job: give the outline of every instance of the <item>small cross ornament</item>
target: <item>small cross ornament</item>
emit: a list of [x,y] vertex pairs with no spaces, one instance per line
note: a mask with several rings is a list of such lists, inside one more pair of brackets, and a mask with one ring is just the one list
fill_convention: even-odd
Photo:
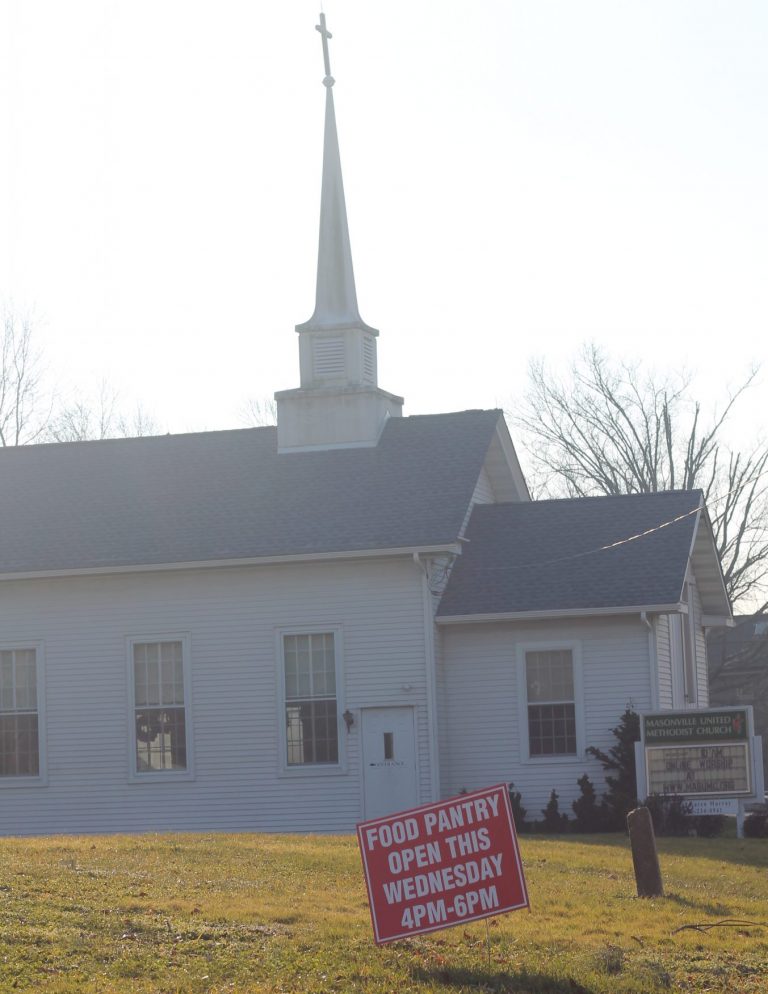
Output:
[[324,85],[329,86],[333,86],[334,82],[330,69],[330,62],[328,42],[332,35],[327,29],[326,24],[325,14],[321,12],[319,16],[320,18],[320,24],[315,26],[317,31],[321,33],[322,39],[325,72]]

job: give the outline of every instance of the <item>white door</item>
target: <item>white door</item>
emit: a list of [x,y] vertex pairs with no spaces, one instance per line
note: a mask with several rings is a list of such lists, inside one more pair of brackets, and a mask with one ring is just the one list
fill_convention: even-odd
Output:
[[418,803],[417,788],[415,724],[414,709],[410,707],[392,707],[388,708],[366,708],[362,710],[362,736],[364,775],[364,797],[365,819],[372,819],[413,807]]

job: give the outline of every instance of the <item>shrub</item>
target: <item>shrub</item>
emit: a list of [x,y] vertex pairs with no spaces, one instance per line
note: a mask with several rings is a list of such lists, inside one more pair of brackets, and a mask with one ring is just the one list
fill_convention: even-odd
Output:
[[748,814],[744,821],[744,836],[752,838],[768,838],[768,813],[760,812]]
[[573,825],[574,830],[578,832],[591,833],[605,831],[609,819],[604,802],[598,803],[597,797],[594,786],[590,780],[586,772],[577,782],[581,792],[581,796],[571,804],[575,817]]
[[525,818],[527,811],[522,805],[522,797],[521,793],[514,790],[514,783],[510,782],[508,786],[511,806],[515,827],[518,832],[525,832],[528,828]]
[[605,779],[609,789],[604,796],[608,830],[621,830],[626,828],[626,814],[637,806],[636,791],[636,775],[634,745],[640,738],[640,726],[639,715],[628,706],[612,732],[617,741],[606,753],[599,749],[591,746],[586,749],[587,753],[600,761],[604,769],[609,772]]
[[650,811],[655,834],[659,836],[686,836],[694,826],[692,822],[696,820],[690,817],[691,803],[676,795],[650,795],[643,803]]
[[558,795],[553,787],[549,800],[546,806],[542,811],[544,818],[542,822],[538,823],[541,831],[549,833],[560,833],[568,830],[568,818],[567,814],[559,812]]
[[729,820],[726,816],[720,815],[711,815],[707,816],[697,816],[691,819],[697,835],[704,838],[713,838],[725,835]]

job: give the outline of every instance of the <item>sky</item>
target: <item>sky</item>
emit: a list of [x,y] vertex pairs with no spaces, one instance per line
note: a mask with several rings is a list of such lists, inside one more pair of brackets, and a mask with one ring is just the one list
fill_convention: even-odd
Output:
[[[586,340],[664,369],[693,371],[700,397],[713,403],[766,356],[768,317],[768,5],[758,0],[440,0],[325,0],[338,127],[360,314],[379,331],[379,386],[405,397],[407,414],[520,405],[530,360],[540,356],[561,370]],[[308,319],[314,306],[324,95],[318,0],[0,0],[0,304],[32,315],[49,382],[62,398],[93,396],[106,381],[127,409],[140,402],[163,432],[240,427],[246,404],[299,384],[296,324]],[[740,431],[762,432],[768,387],[766,370],[741,411]]]

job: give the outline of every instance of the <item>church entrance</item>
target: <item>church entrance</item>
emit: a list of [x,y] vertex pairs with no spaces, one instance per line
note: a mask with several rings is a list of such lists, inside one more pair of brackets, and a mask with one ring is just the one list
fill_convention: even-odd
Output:
[[364,818],[371,819],[413,807],[418,803],[416,759],[415,715],[413,707],[362,708],[362,738],[364,781]]

